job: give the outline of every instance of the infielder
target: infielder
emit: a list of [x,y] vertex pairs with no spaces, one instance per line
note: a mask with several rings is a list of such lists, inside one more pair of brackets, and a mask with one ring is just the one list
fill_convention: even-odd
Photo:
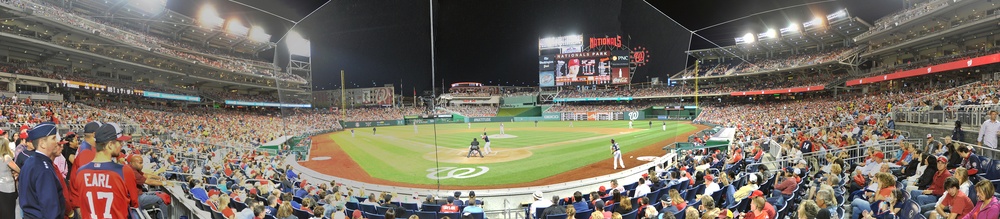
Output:
[[503,135],[505,134],[504,129],[504,125],[502,122],[500,125],[500,134]]
[[354,136],[355,138],[355,134],[354,129],[350,129],[350,132],[353,138]]
[[466,124],[468,125],[468,129],[471,129],[471,122]]
[[666,125],[664,121],[662,125],[662,130],[665,131],[666,131]]
[[413,123],[414,133],[418,133],[417,123],[415,122]]
[[481,156],[481,158],[484,158],[483,153],[481,152],[479,147],[479,143],[476,138],[473,138],[473,140],[470,144],[470,149],[468,155],[467,153],[467,158],[468,158],[475,152]]
[[617,169],[619,165],[624,169],[625,167],[624,162],[622,159],[622,157],[619,145],[616,143],[614,139],[611,139],[611,144],[612,142],[611,149],[613,157],[613,165],[614,169]]
[[630,130],[631,129],[633,128],[633,122],[631,119],[628,124]]
[[484,148],[486,154],[490,154],[492,151],[490,145],[490,140],[487,134],[484,132],[482,136],[482,139],[483,137],[485,143]]

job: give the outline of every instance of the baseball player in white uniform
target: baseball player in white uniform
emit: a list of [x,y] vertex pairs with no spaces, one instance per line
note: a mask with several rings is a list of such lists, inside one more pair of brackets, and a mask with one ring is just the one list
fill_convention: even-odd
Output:
[[503,135],[505,134],[504,129],[504,125],[502,122],[500,125],[500,134]]
[[662,125],[662,130],[665,131],[666,131],[666,125],[664,121]]
[[614,169],[617,169],[619,165],[624,169],[625,167],[623,159],[622,161],[622,156],[619,145],[616,143],[614,139],[611,139],[611,144],[612,142],[611,149],[613,157],[613,165]]
[[633,122],[631,119],[628,124],[629,125],[629,129],[632,129],[633,127]]

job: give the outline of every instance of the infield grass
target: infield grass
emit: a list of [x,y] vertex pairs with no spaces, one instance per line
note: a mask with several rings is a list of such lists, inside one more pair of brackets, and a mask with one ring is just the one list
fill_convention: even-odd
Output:
[[[667,121],[667,131],[662,130],[660,121],[654,121],[653,129],[649,129],[647,121],[636,121],[633,129],[628,129],[628,121],[573,121],[574,127],[569,127],[570,122],[558,121],[542,121],[535,128],[533,122],[504,123],[506,134],[517,136],[513,138],[491,138],[493,150],[502,153],[506,151],[530,151],[531,156],[509,161],[473,164],[462,160],[483,158],[465,158],[465,153],[471,140],[480,136],[485,128],[488,135],[499,134],[499,123],[473,123],[470,129],[466,123],[419,125],[415,134],[413,125],[378,127],[377,135],[372,135],[372,128],[357,128],[353,138],[349,131],[339,132],[328,136],[333,140],[372,177],[393,181],[417,184],[437,184],[437,179],[428,178],[429,169],[440,167],[472,168],[485,167],[490,168],[486,173],[472,178],[460,179],[451,178],[440,180],[441,185],[470,186],[509,184],[529,182],[578,168],[610,158],[610,138],[618,141],[624,153],[648,146],[661,141],[671,139],[686,140],[686,136],[676,136],[697,129],[687,122]],[[440,159],[452,161],[435,163],[434,150],[452,152],[437,154]]]

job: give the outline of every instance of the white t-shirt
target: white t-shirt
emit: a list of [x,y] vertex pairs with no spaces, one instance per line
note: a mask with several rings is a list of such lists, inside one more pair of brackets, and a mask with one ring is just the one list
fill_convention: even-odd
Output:
[[719,184],[713,182],[706,185],[705,189],[705,193],[702,195],[710,195],[715,192],[721,190]]

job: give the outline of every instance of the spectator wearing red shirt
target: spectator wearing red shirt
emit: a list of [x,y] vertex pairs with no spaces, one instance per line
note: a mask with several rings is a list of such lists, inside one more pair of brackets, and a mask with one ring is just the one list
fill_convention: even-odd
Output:
[[460,210],[458,206],[454,204],[455,198],[450,196],[446,199],[448,199],[448,203],[444,205],[441,206],[440,214],[441,213],[458,213]]
[[[947,169],[948,158],[940,155],[937,159],[937,172],[934,174],[932,183],[927,190],[915,190],[911,191],[911,196],[919,205],[923,206],[936,203],[945,190],[944,187],[944,181],[951,176]],[[928,206],[928,209],[934,205]]]
[[786,199],[790,198],[796,187],[798,182],[794,177],[794,172],[791,170],[787,170],[785,173],[785,178],[779,183],[774,187],[775,191],[780,192]]
[[[971,212],[974,205],[969,197],[964,192],[959,190],[960,184],[957,179],[958,178],[950,177],[945,180],[944,186],[947,192],[944,196],[940,204],[936,205],[935,210],[927,212],[926,216],[929,218],[938,218],[937,215],[943,216],[949,219],[959,219],[964,218],[967,214]],[[945,209],[949,209],[949,212],[945,212]]]
[[772,218],[770,219],[776,218],[776,211],[774,206],[768,202],[766,200],[762,192],[762,191],[756,190],[749,196],[752,200],[752,204],[755,205],[759,202],[761,202],[763,206],[762,205],[762,210],[757,211],[757,210],[752,211],[747,213],[747,217],[743,217],[747,219],[756,218]]

